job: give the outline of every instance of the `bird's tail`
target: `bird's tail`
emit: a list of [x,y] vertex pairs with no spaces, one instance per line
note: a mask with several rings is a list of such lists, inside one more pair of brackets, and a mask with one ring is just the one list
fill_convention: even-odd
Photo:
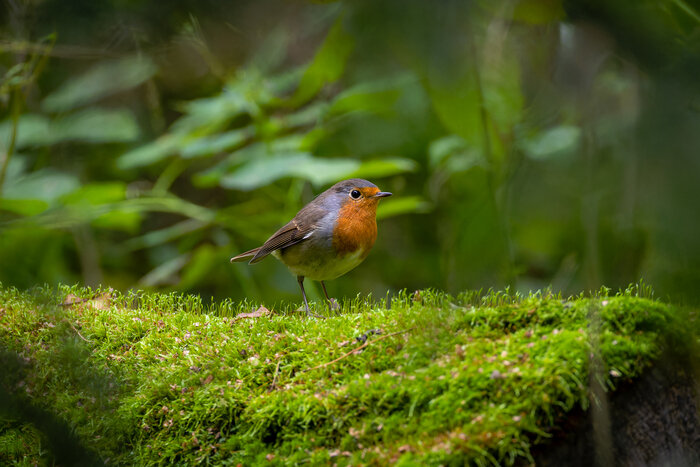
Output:
[[231,258],[229,262],[239,262],[246,261],[253,258],[259,251],[261,247],[258,247],[240,254]]

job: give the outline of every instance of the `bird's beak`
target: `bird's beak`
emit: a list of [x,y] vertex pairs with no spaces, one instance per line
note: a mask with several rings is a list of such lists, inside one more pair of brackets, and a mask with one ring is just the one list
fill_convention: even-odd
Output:
[[390,192],[379,192],[374,195],[375,198],[380,198],[392,196],[392,193]]

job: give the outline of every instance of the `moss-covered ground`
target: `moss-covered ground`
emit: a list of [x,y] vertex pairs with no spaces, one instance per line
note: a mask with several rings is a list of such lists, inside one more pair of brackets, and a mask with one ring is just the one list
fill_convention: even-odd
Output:
[[0,287],[0,342],[4,371],[1,377],[0,464],[39,465],[103,462],[128,465],[347,464],[510,464],[529,461],[533,444],[544,441],[573,408],[587,408],[592,354],[604,364],[598,375],[609,390],[637,376],[659,356],[667,343],[686,339],[688,314],[642,295],[638,286],[617,294],[565,299],[545,292],[523,297],[500,293],[465,293],[455,297],[432,291],[405,293],[383,299],[357,299],[340,304],[342,308],[326,320],[310,319],[290,306],[269,306],[271,311],[249,303],[223,302],[204,306],[197,296],[132,293],[64,287],[23,292]]

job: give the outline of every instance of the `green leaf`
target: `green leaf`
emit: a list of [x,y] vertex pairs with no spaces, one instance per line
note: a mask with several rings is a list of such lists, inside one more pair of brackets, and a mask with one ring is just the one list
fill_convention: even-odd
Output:
[[415,171],[418,167],[417,163],[413,159],[399,158],[385,158],[383,159],[376,159],[367,161],[363,161],[355,171],[347,175],[348,178],[359,177],[367,178],[374,177],[379,178],[394,175],[400,173],[411,172]]
[[249,145],[235,151],[212,167],[195,175],[193,178],[194,183],[202,187],[211,187],[219,184],[222,177],[229,175],[237,170],[244,164],[255,160],[262,161],[271,157],[280,155],[284,157],[290,154],[306,153],[308,148],[305,136],[300,134],[289,134],[291,135],[276,138],[268,142],[260,142]]
[[263,77],[255,70],[241,70],[226,85],[220,94],[212,97],[197,99],[186,102],[180,106],[180,110],[185,114],[171,126],[171,132],[199,136],[212,134],[223,130],[230,121],[245,114],[254,118],[261,114],[261,106],[265,106],[273,97]]
[[42,104],[43,111],[52,112],[62,112],[91,103],[108,96],[134,87],[139,85],[153,76],[158,69],[148,56],[137,55],[117,60],[100,63],[79,77],[74,78],[46,97]]
[[306,102],[318,93],[324,85],[337,81],[343,73],[348,59],[354,47],[354,38],[343,30],[341,16],[331,28],[322,45],[302,76],[298,87],[295,93],[286,104],[296,107]]
[[435,168],[439,166],[444,168],[450,173],[454,173],[468,170],[473,167],[478,166],[485,166],[487,162],[481,149],[470,145],[460,137],[456,135],[449,135],[432,142],[429,147],[429,160],[431,167]]
[[287,128],[292,128],[315,124],[321,120],[326,112],[328,107],[327,102],[314,102],[304,107],[298,111],[281,117],[282,125]]
[[[484,56],[479,70],[480,74],[484,105],[491,120],[495,123],[498,133],[503,134],[510,134],[515,124],[521,121],[524,104],[524,98],[522,93],[520,77],[520,57],[516,56],[517,45],[512,43],[501,49],[496,55]],[[513,36],[509,36],[510,42],[514,40]]]
[[570,154],[578,148],[581,138],[581,131],[579,127],[567,125],[561,125],[537,134],[520,142],[520,146],[526,155],[533,159],[543,160]]
[[176,154],[179,149],[184,146],[184,142],[188,139],[185,135],[177,134],[166,134],[151,142],[127,152],[119,157],[116,162],[117,167],[123,170],[126,170],[153,164],[172,155]]
[[182,158],[191,158],[211,155],[226,151],[230,151],[235,149],[247,141],[254,133],[254,128],[250,126],[243,128],[230,131],[218,134],[199,138],[185,145],[180,151]]
[[[15,148],[20,149],[28,147],[41,146],[49,143],[50,124],[49,120],[46,116],[31,114],[20,115],[17,126],[17,135],[15,143]],[[6,151],[10,142],[13,123],[9,118],[0,124],[0,147],[2,151]]]
[[[29,147],[46,146],[67,141],[75,141],[91,143],[126,142],[135,140],[139,135],[139,127],[130,111],[123,109],[106,109],[93,108],[70,114],[54,120],[50,120],[44,116],[29,114],[21,116],[18,123],[17,132],[16,149]],[[12,128],[12,121],[6,120],[0,124],[0,147],[6,149],[9,144]]]
[[43,169],[15,179],[8,179],[4,188],[3,194],[5,198],[11,199],[28,200],[40,200],[48,203],[52,203],[64,195],[73,191],[79,187],[79,182],[76,176],[68,173],[60,172],[50,169]]
[[429,83],[428,93],[437,116],[448,131],[461,137],[471,145],[483,146],[484,132],[484,127],[482,123],[482,116],[479,89],[475,80],[473,71],[465,71],[461,79],[451,83]]
[[127,251],[149,248],[171,241],[177,238],[205,227],[211,224],[202,222],[196,219],[188,219],[167,227],[149,232],[141,236],[129,239],[122,245]]
[[449,135],[430,142],[429,151],[429,162],[432,167],[435,167],[448,157],[458,152],[464,151],[467,147],[466,141],[458,135]]
[[295,152],[291,151],[276,154],[272,156],[253,158],[239,167],[232,173],[223,175],[220,180],[220,185],[228,189],[251,190],[268,184],[285,177],[297,177],[308,181],[318,187],[346,178],[361,177],[383,177],[415,170],[417,166],[415,162],[409,159],[397,158],[380,159],[368,161],[362,161],[346,158],[317,158],[306,152]]
[[168,260],[162,263],[153,269],[139,280],[139,286],[150,287],[174,283],[178,280],[176,276],[179,271],[187,264],[191,255],[190,253],[186,253]]
[[340,178],[357,170],[361,164],[357,161],[346,159],[324,159],[316,158],[305,152],[289,152],[263,158],[255,158],[244,164],[232,173],[221,177],[220,183],[223,188],[242,190],[246,191],[258,188],[284,177],[297,177],[311,181],[315,185],[319,186]]
[[206,223],[212,222],[216,218],[216,213],[214,210],[200,206],[183,199],[177,197],[173,195],[167,196],[146,196],[139,198],[135,198],[127,199],[118,203],[114,204],[115,209],[121,209],[125,211],[145,213],[146,212],[160,212],[171,213],[199,220]]
[[60,199],[65,205],[99,205],[124,200],[126,196],[126,183],[118,181],[115,182],[91,183],[82,186],[72,192],[65,195]]
[[93,226],[100,228],[118,230],[133,234],[137,233],[141,224],[142,216],[139,212],[135,212],[121,209],[110,209],[110,210],[102,214],[96,216],[91,222]]
[[345,178],[349,178],[358,171],[361,166],[360,162],[350,159],[342,158],[327,159],[308,156],[294,164],[293,170],[291,171],[290,175],[310,181],[314,186],[319,187]]
[[425,213],[432,210],[432,204],[427,201],[423,198],[419,196],[410,196],[406,197],[398,197],[380,201],[377,211],[377,219],[383,219],[403,214],[412,213]]
[[513,19],[519,21],[530,24],[537,25],[547,24],[559,21],[565,18],[565,12],[561,0],[520,0],[515,7],[513,14]]
[[353,112],[364,112],[386,116],[394,115],[396,102],[401,96],[401,90],[394,87],[388,87],[383,83],[375,83],[373,84],[364,84],[356,86],[338,95],[333,102],[329,110],[330,115],[346,114]]
[[217,252],[212,245],[202,245],[195,250],[190,260],[183,269],[180,282],[178,284],[179,288],[186,290],[197,285],[214,269],[226,261],[226,259],[221,258],[221,254],[217,254]]
[[63,117],[52,122],[50,130],[50,143],[55,143],[67,141],[77,141],[94,143],[127,142],[137,139],[139,135],[139,128],[130,111],[123,109],[107,109],[91,108]]
[[49,204],[45,201],[36,199],[14,199],[0,198],[0,211],[7,211],[24,216],[31,216],[39,214],[49,208]]

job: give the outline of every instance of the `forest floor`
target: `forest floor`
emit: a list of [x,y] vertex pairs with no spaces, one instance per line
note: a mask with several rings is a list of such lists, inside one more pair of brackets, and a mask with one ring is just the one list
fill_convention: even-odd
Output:
[[[532,463],[532,447],[547,440],[572,411],[587,410],[598,386],[608,393],[640,376],[669,347],[691,349],[698,329],[693,313],[649,298],[644,287],[632,286],[626,291],[565,298],[543,291],[525,296],[494,292],[453,295],[427,290],[400,293],[392,297],[348,299],[326,319],[308,318],[293,305],[272,306],[228,301],[206,305],[196,296],[71,288],[41,288],[26,292],[0,286],[0,358],[4,371],[0,378],[0,458],[2,465],[62,464],[192,465],[283,464],[457,464],[496,465]],[[314,304],[316,313],[329,314],[322,303]]]

